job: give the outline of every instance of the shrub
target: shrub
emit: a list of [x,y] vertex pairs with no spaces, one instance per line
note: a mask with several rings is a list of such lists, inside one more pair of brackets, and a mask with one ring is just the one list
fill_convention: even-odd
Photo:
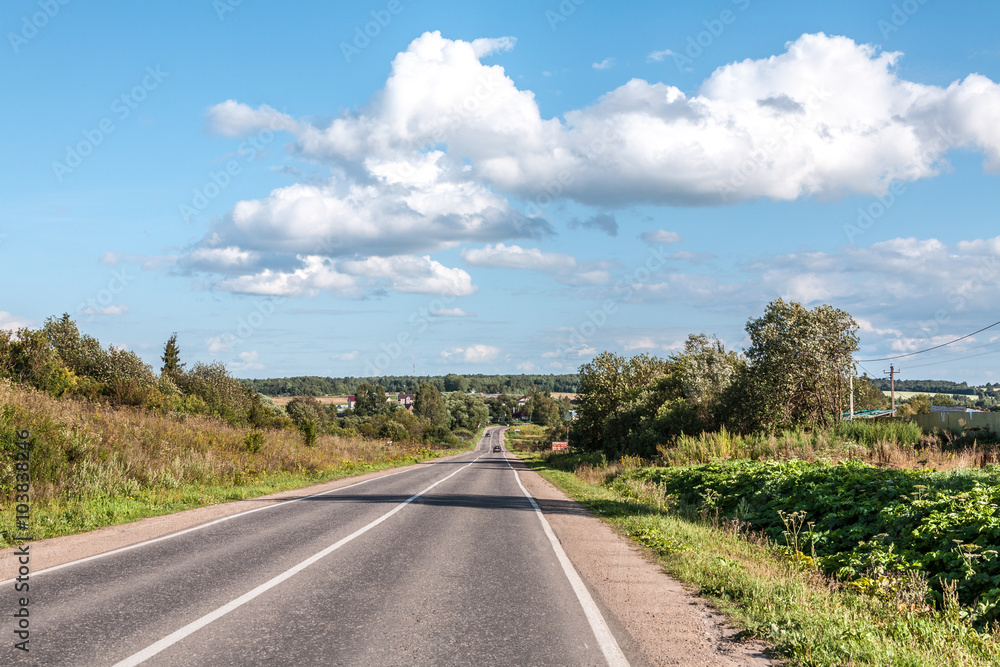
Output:
[[256,454],[260,452],[265,442],[265,437],[264,433],[255,429],[247,433],[244,439],[244,443],[248,452],[252,454]]
[[317,437],[317,429],[316,422],[310,419],[305,419],[300,426],[300,429],[303,435],[305,446],[312,446],[316,443]]

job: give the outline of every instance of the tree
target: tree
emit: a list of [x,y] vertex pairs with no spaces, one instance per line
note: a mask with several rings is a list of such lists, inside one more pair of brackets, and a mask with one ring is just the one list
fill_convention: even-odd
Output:
[[580,383],[579,416],[570,433],[571,442],[578,447],[593,451],[602,449],[614,451],[614,443],[619,440],[619,429],[610,428],[631,403],[635,401],[657,377],[664,375],[669,369],[669,361],[643,354],[631,358],[622,357],[610,352],[604,352],[580,367]]
[[526,408],[532,422],[544,426],[555,426],[563,421],[564,413],[560,408],[559,404],[555,402],[547,392],[537,392],[531,392]]
[[286,413],[296,426],[302,429],[306,421],[312,421],[316,427],[322,430],[325,428],[327,419],[326,411],[316,398],[311,396],[300,396],[292,399],[285,407]]
[[502,393],[495,398],[487,399],[485,402],[489,410],[490,419],[495,423],[499,423],[508,424],[513,422],[513,411],[517,404],[517,399],[505,393]]
[[414,413],[429,420],[434,427],[448,427],[449,417],[445,402],[440,392],[432,385],[428,383],[422,383],[414,397]]
[[873,384],[870,378],[865,375],[861,377],[855,377],[853,381],[854,393],[854,409],[857,411],[883,409],[889,407],[889,402],[884,393]]
[[683,397],[695,413],[700,431],[713,430],[721,420],[720,409],[726,393],[744,364],[743,360],[733,351],[726,351],[723,345],[715,336],[709,337],[704,334],[690,334],[683,351],[671,357],[671,373],[675,376]]
[[162,357],[163,365],[161,368],[161,374],[170,377],[175,377],[183,371],[184,364],[180,362],[180,353],[177,344],[177,333],[173,332],[166,343]]
[[469,381],[464,377],[453,373],[445,376],[444,379],[444,388],[446,392],[463,391],[467,391],[469,386]]
[[938,406],[953,406],[957,405],[956,401],[949,395],[940,393],[936,393],[931,400],[931,405]]
[[915,394],[903,402],[897,409],[896,416],[906,416],[920,414],[929,414],[931,411],[931,397],[927,394]]
[[445,396],[445,404],[451,419],[452,427],[470,430],[474,430],[481,424],[485,422],[489,415],[489,410],[482,399],[474,395],[455,392]]
[[355,413],[361,416],[369,416],[386,413],[389,406],[385,395],[385,391],[381,384],[373,385],[365,383],[358,386],[355,396],[355,405],[354,409]]
[[72,371],[76,376],[97,379],[101,368],[105,363],[106,353],[98,340],[88,335],[82,335],[68,313],[64,313],[60,318],[50,317],[46,319],[41,331],[68,370]]
[[839,417],[842,411],[846,373],[853,367],[852,355],[858,348],[857,324],[848,313],[828,305],[822,305],[810,310],[795,302],[786,302],[781,298],[768,304],[762,317],[749,320],[746,327],[751,343],[746,352],[748,363],[746,387],[751,424],[757,428],[768,430],[826,424]]

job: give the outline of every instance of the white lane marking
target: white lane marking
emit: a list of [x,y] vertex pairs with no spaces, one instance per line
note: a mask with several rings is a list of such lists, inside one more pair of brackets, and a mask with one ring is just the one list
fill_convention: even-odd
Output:
[[[414,467],[409,469],[389,473],[334,489],[241,512],[221,518],[167,535],[155,538],[102,553],[32,572],[32,576],[36,576],[86,562],[104,558],[113,555],[162,541],[172,539],[188,533],[204,529],[214,525],[256,512],[287,506],[292,503],[340,491],[392,476],[421,469]],[[12,578],[0,582],[0,587],[16,581]],[[434,465],[440,462],[435,461],[428,465]]]
[[415,494],[380,517],[333,544],[238,598],[201,617],[137,653],[117,663],[112,667],[133,667],[147,660],[200,629],[231,612],[310,566],[388,519],[416,499],[475,463],[481,456]]
[[504,458],[508,465],[514,473],[516,481],[534,509],[550,542],[558,560],[580,603],[608,664],[612,667],[629,667],[629,663],[599,609],[572,563],[569,559],[536,501],[523,484],[517,471],[511,464],[505,453]]

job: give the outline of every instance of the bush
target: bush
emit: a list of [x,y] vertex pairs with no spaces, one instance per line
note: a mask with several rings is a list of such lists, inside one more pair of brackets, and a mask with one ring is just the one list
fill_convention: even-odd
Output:
[[260,452],[265,442],[265,437],[264,433],[255,429],[247,433],[244,439],[244,443],[248,452],[252,454],[256,454]]
[[310,419],[305,419],[300,426],[300,430],[303,436],[305,445],[310,447],[316,444],[317,438],[317,427],[316,422]]

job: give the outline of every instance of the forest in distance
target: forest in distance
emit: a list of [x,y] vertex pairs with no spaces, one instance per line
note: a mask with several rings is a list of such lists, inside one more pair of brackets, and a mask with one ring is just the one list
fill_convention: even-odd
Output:
[[[259,393],[269,396],[341,396],[355,394],[358,386],[364,384],[380,384],[389,392],[414,393],[422,383],[429,383],[441,391],[462,391],[469,390],[487,394],[500,393],[524,395],[535,392],[575,393],[579,390],[580,374],[497,374],[493,375],[479,374],[460,375],[452,373],[440,376],[390,376],[362,378],[349,376],[337,378],[313,376],[301,376],[282,378],[250,379],[243,380]],[[989,383],[981,387],[970,387],[967,383],[948,380],[906,380],[896,379],[895,390],[901,392],[921,392],[931,394],[947,394],[982,395],[991,390],[1000,391],[1000,384]],[[889,378],[868,378],[876,388],[886,391],[891,389]]]
[[575,393],[579,386],[579,374],[525,374],[493,375],[475,374],[461,375],[453,373],[441,376],[387,376],[367,378],[351,377],[336,378],[312,376],[245,380],[255,391],[268,396],[301,396],[354,395],[361,384],[380,385],[388,392],[415,393],[422,384],[426,383],[443,392],[460,391],[471,391],[488,394],[511,394],[524,395],[534,392]]

